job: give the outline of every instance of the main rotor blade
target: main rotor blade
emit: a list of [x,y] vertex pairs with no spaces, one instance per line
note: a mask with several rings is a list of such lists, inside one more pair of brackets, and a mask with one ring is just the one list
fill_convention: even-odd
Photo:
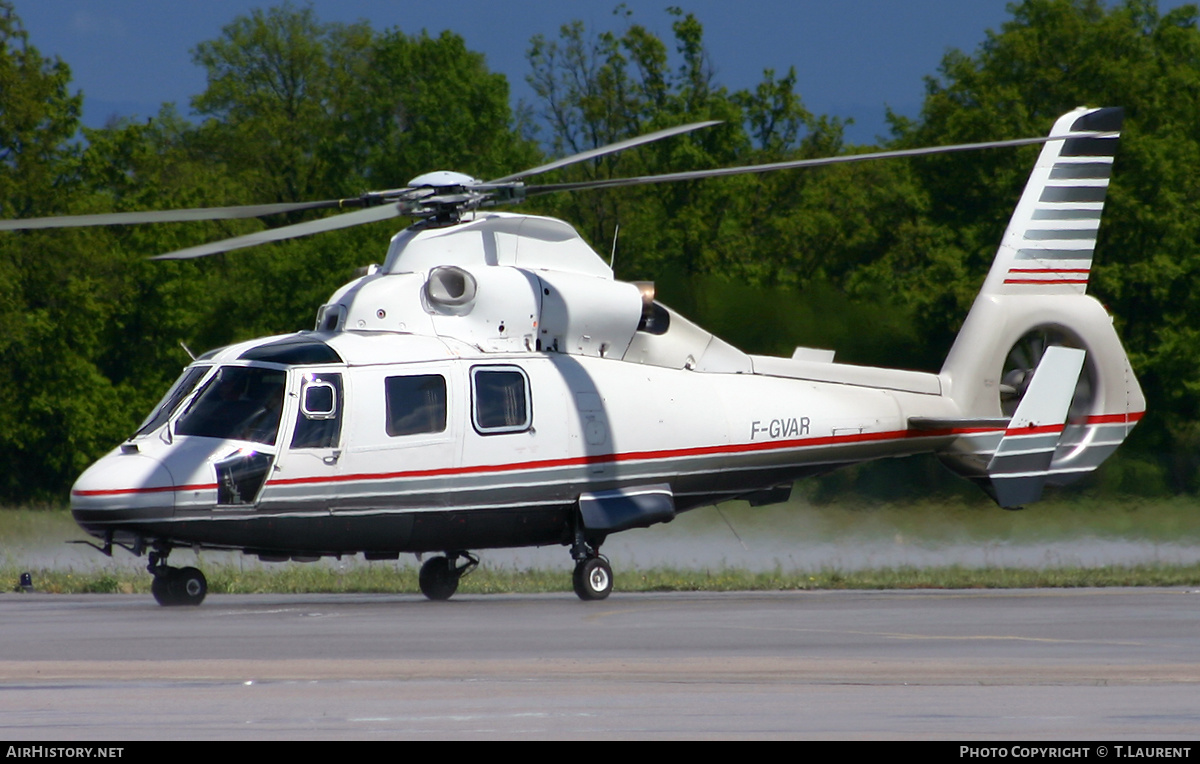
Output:
[[857,162],[885,158],[910,157],[982,149],[1040,144],[1053,140],[1061,140],[1076,137],[1105,137],[1111,134],[1081,133],[1042,137],[973,143],[846,155],[744,166],[621,178],[554,184],[528,185],[525,189],[525,197],[547,193],[652,184],[747,174],[755,174],[787,169]]
[[195,258],[275,241],[279,241],[398,217],[407,213],[407,205],[392,203],[301,223],[257,232],[163,254],[150,258],[155,260]]
[[533,168],[487,182],[485,185],[507,182],[556,169],[589,159],[613,153],[647,143],[721,123],[718,121],[705,121],[677,126],[657,131],[586,151]]
[[224,207],[113,213],[21,219],[0,220],[0,230],[20,230],[133,224],[177,222],[252,218],[297,211],[349,206],[362,206],[359,198],[352,199]]

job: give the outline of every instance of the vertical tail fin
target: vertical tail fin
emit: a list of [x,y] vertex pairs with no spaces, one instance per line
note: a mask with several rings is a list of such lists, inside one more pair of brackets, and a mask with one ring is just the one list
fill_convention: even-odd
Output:
[[[1039,498],[1043,484],[1065,485],[1092,471],[1121,444],[1145,411],[1145,400],[1106,310],[1086,293],[1097,235],[1122,121],[1121,109],[1078,109],[1057,120],[1043,149],[1005,233],[991,269],[942,370],[943,385],[965,420],[1008,421],[1006,428],[971,427],[939,456],[953,470],[981,484],[1002,506],[1014,506]],[[1040,454],[1047,453],[1046,441],[1054,447],[1051,459],[1009,458],[1023,450],[1016,423],[1027,410],[1057,410],[1050,400],[1065,389],[1071,392],[1058,432],[1039,437]],[[1082,350],[1082,370],[1072,374],[1069,365],[1056,360],[1045,367],[1054,346]]]
[[1046,142],[1003,238],[997,256],[982,290],[984,294],[1009,295],[1080,295],[1085,293],[1123,116],[1119,108],[1074,111],[1060,118],[1053,127],[1051,135],[1075,136]]

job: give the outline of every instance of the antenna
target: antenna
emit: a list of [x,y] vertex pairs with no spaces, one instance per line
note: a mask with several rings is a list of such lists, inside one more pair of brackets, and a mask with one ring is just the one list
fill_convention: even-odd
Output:
[[617,238],[619,231],[619,222],[615,226],[613,240],[610,257],[610,269],[614,268]]

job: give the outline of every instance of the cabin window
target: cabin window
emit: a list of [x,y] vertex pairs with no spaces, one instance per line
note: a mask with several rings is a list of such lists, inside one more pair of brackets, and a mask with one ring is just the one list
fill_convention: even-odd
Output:
[[473,410],[473,422],[476,430],[482,434],[495,434],[527,431],[532,423],[528,377],[520,367],[473,367],[472,375],[474,403]]
[[305,373],[301,379],[300,406],[290,448],[335,448],[339,441],[342,404],[342,384],[341,373]]
[[447,420],[447,380],[440,374],[389,377],[385,379],[386,409],[386,432],[390,436],[445,432]]
[[176,434],[250,441],[274,446],[277,437],[283,403],[286,371],[249,367],[223,366],[213,375],[193,400],[176,425]]

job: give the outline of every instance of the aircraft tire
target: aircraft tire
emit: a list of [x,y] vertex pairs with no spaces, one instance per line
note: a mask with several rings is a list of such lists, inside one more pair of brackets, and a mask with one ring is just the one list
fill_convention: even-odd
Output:
[[444,601],[449,599],[457,590],[459,578],[449,559],[443,556],[437,556],[426,561],[422,566],[419,573],[419,586],[421,591],[430,601]]
[[192,567],[188,567],[180,569],[172,570],[167,578],[167,588],[173,601],[169,604],[176,605],[199,606],[203,601],[207,593],[207,582],[205,577],[199,569]]
[[154,575],[152,580],[151,591],[157,603],[162,606],[170,606],[174,604],[169,588],[168,575],[165,574],[161,575]]
[[580,599],[586,601],[594,601],[606,599],[613,589],[613,574],[608,561],[601,557],[592,557],[578,563],[575,568],[573,576],[573,583],[575,592]]

